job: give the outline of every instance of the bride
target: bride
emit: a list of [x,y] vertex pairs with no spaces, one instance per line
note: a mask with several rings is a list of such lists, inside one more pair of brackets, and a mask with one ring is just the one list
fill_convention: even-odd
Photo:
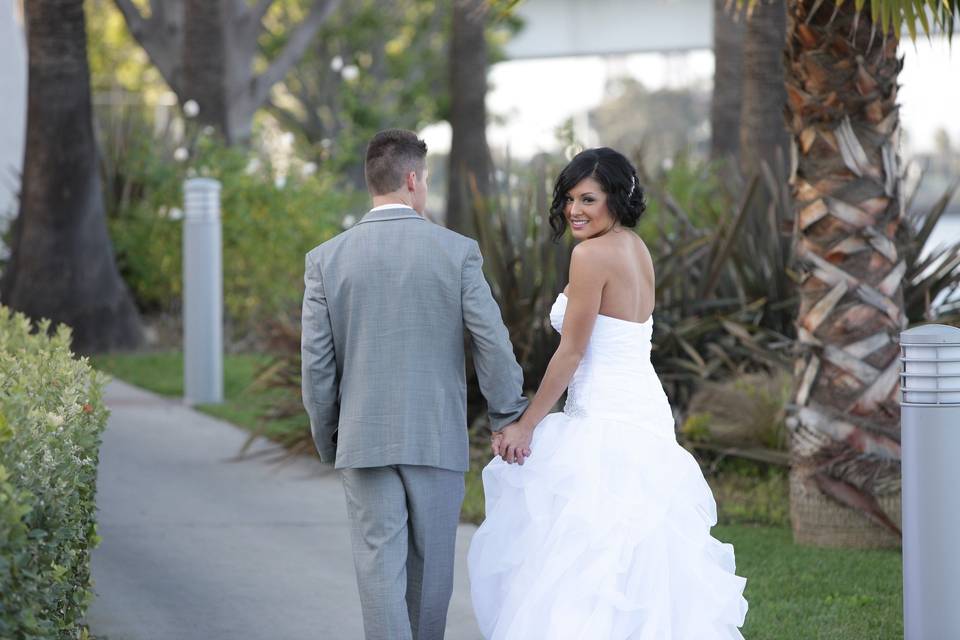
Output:
[[[572,254],[568,286],[555,302],[549,318],[562,337],[534,399],[521,419],[493,436],[494,458],[482,472],[487,516],[471,542],[468,558],[473,603],[482,633],[489,640],[706,640],[739,638],[748,605],[742,595],[746,580],[734,574],[734,548],[709,536],[716,519],[716,504],[697,463],[676,441],[671,410],[650,358],[654,288],[653,264],[647,246],[632,230],[645,208],[643,191],[630,161],[610,148],[581,151],[558,176],[549,220],[557,238],[569,227],[577,244]],[[563,413],[547,414],[566,389],[568,395]]]

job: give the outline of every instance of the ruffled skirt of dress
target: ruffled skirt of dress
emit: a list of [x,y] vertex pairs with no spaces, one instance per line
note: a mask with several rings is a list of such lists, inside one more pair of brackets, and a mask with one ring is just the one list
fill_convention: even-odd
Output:
[[468,558],[473,603],[481,631],[487,640],[687,640],[742,639],[740,632],[748,606],[742,595],[746,579],[736,576],[733,547],[711,538],[710,529],[716,522],[716,503],[696,461],[676,440],[626,422],[558,413],[547,416],[534,432],[532,455],[522,467],[494,458],[483,471],[487,519],[474,535]]

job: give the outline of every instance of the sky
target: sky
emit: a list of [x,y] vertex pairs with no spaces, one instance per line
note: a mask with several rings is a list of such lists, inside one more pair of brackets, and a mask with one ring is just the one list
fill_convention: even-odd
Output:
[[[488,140],[494,148],[508,147],[515,157],[528,157],[539,151],[556,150],[555,128],[571,117],[583,119],[585,112],[603,101],[605,84],[608,77],[632,76],[651,89],[700,85],[708,88],[712,82],[713,56],[709,49],[684,53],[668,54],[651,53],[602,58],[597,56],[501,62],[491,68],[487,105],[491,117],[504,119],[502,125],[495,122],[488,128]],[[931,42],[924,38],[915,44],[907,40],[901,43],[901,53],[906,60],[900,78],[901,125],[908,134],[902,150],[905,156],[933,150],[934,134],[939,127],[945,127],[955,143],[960,142],[960,118],[956,115],[960,107],[960,51],[951,52],[945,40],[936,38]],[[449,149],[450,134],[449,125],[443,123],[428,127],[422,133],[431,150],[444,153]],[[597,144],[602,141],[586,140],[587,144]]]

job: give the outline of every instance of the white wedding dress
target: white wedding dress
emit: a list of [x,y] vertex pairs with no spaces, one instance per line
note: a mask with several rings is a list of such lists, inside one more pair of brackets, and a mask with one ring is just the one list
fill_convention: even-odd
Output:
[[[494,458],[483,471],[487,517],[471,541],[468,558],[473,603],[482,634],[489,640],[687,640],[743,639],[738,629],[743,624],[748,605],[742,595],[746,579],[734,575],[734,548],[709,536],[716,519],[716,504],[695,459],[677,443],[670,406],[650,360],[652,319],[637,323],[600,315],[584,357],[571,382],[564,412],[548,415],[534,431],[530,455],[523,467]],[[551,323],[561,333],[567,298],[561,293],[551,312]]]

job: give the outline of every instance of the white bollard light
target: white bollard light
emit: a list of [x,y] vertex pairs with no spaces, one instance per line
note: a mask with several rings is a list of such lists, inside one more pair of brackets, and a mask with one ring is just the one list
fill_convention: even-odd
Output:
[[184,182],[185,207],[183,233],[183,318],[184,340],[184,397],[189,404],[218,403],[223,402],[223,338],[222,243],[220,215],[220,182],[207,178],[192,178]]
[[960,546],[956,540],[960,529],[960,328],[930,323],[901,332],[902,509],[904,604],[904,628],[906,640],[926,640],[960,638]]

